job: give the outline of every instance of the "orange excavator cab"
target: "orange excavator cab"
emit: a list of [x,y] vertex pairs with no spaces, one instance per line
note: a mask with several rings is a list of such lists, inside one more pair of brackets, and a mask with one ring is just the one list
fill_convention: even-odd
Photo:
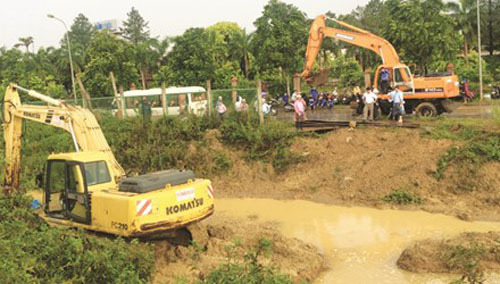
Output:
[[[376,70],[373,82],[373,87],[379,90],[379,99],[384,100],[388,99],[387,92],[392,88],[399,86],[403,90],[406,103],[407,113],[416,112],[417,114],[433,116],[451,109],[445,107],[449,98],[457,98],[460,96],[459,81],[457,76],[450,74],[414,78],[409,67],[401,62],[397,53],[393,46],[386,40],[367,31],[335,19],[331,19],[341,26],[347,29],[343,29],[325,26],[325,15],[320,15],[313,22],[310,29],[308,43],[306,51],[306,61],[301,77],[307,80],[311,77],[311,73],[317,56],[320,50],[324,37],[330,37],[363,48],[371,50],[381,57],[382,63]],[[384,92],[380,92],[381,82],[380,72],[384,69],[388,69],[390,75],[388,84],[390,87]],[[313,74],[312,78],[316,78]]]

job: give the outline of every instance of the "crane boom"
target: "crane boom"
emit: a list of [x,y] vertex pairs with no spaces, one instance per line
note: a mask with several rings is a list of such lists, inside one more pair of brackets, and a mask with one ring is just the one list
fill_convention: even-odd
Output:
[[316,58],[319,52],[324,36],[333,38],[367,49],[371,50],[380,56],[384,64],[391,65],[396,65],[400,64],[399,57],[394,48],[388,41],[367,31],[338,20],[332,19],[338,24],[351,30],[337,29],[339,28],[325,27],[325,15],[320,15],[314,20],[309,33],[309,37],[306,52],[306,62],[301,77],[306,78],[312,70]]
[[[71,134],[77,153],[80,149],[83,151],[99,151],[105,153],[111,162],[112,169],[111,170],[113,177],[118,180],[125,176],[125,172],[114,156],[96,119],[94,115],[89,110],[76,106],[68,105],[62,101],[54,99],[34,91],[30,90],[11,84],[6,91],[4,99],[4,137],[6,145],[5,150],[6,167],[4,181],[4,186],[13,189],[17,189],[19,185],[19,176],[21,161],[21,152],[22,120],[26,119],[44,124],[49,125],[63,129]],[[27,92],[31,97],[39,99],[50,104],[46,106],[22,105],[17,89]]]

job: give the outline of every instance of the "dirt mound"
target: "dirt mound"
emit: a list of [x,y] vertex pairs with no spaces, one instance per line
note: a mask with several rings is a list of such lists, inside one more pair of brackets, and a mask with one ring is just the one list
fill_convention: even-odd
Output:
[[[434,177],[439,157],[454,143],[448,140],[439,140],[423,137],[418,129],[358,128],[354,130],[342,129],[317,138],[301,138],[296,140],[292,147],[292,151],[305,157],[305,161],[280,174],[276,174],[270,165],[261,163],[244,161],[235,149],[228,150],[233,166],[228,174],[213,179],[219,197],[249,197],[287,199],[303,199],[326,203],[344,205],[361,205],[385,208],[392,207],[418,209],[458,216],[464,219],[477,219],[500,220],[500,212],[497,205],[500,200],[500,178],[498,174],[500,163],[490,163],[479,169],[477,180],[486,183],[485,190],[467,191],[455,191],[456,185],[461,182],[460,177],[453,174],[453,168],[447,169],[443,178],[439,181]],[[404,205],[392,205],[382,201],[382,197],[394,190],[403,190],[419,196],[423,200],[422,204]]]
[[154,279],[154,283],[171,283],[182,280],[189,283],[207,277],[209,273],[221,264],[239,262],[243,261],[243,256],[254,249],[262,238],[269,239],[272,243],[269,255],[260,257],[258,262],[264,265],[278,269],[281,273],[291,275],[294,281],[310,281],[316,278],[322,272],[326,270],[325,260],[312,245],[308,245],[298,240],[284,237],[276,229],[277,224],[269,223],[260,223],[251,216],[246,219],[237,219],[218,214],[189,229],[193,232],[194,245],[187,247],[173,245],[164,240],[155,242],[156,271]]
[[487,271],[496,272],[500,271],[500,232],[490,232],[486,233],[464,233],[455,238],[446,240],[423,240],[416,243],[403,251],[396,264],[401,268],[408,271],[422,273],[464,273],[464,269],[474,264],[476,260],[478,261],[477,268],[483,271]]

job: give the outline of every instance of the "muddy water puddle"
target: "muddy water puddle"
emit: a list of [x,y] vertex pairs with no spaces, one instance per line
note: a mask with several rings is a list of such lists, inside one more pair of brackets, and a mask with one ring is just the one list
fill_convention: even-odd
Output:
[[[396,261],[403,250],[412,243],[418,240],[429,238],[441,239],[455,236],[464,232],[477,232],[500,231],[500,223],[484,222],[466,222],[453,217],[440,214],[433,214],[421,211],[382,210],[370,208],[333,206],[298,200],[292,201],[284,201],[260,199],[220,199],[216,201],[217,211],[226,213],[231,216],[256,218],[261,221],[277,221],[277,227],[285,236],[293,237],[317,246],[326,257],[331,269],[319,278],[318,283],[446,283],[455,278],[448,275],[432,274],[419,274],[407,272],[397,268]],[[489,283],[500,283],[500,275],[489,275]]]

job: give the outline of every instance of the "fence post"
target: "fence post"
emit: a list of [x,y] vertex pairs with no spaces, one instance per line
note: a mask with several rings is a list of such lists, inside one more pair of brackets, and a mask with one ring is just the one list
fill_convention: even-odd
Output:
[[261,92],[262,94],[262,88],[260,79],[257,79],[257,93],[258,107],[259,119],[260,125],[263,125],[264,121],[264,116],[262,110],[262,97]]
[[125,104],[124,90],[123,85],[120,85],[119,89],[120,93],[120,98],[119,103],[121,106],[121,113],[123,118],[125,118],[127,115]]
[[286,76],[286,83],[287,93],[289,97],[291,96],[290,89],[290,82],[289,78],[290,79],[288,74],[284,76]]
[[168,113],[167,105],[166,94],[166,87],[164,81],[161,85],[161,98],[162,108],[163,116],[167,115]]
[[372,87],[371,80],[371,72],[370,68],[366,68],[368,69],[365,69],[364,74],[365,88],[370,87]]
[[301,79],[299,74],[295,74],[293,80],[294,90],[296,90],[300,95],[301,91]]
[[237,85],[237,81],[238,81],[236,76],[232,76],[231,80],[232,90],[232,97],[233,107],[235,106],[237,97],[237,93],[236,89]]
[[114,75],[114,74],[111,70],[110,74],[110,78],[112,83],[113,90],[117,108],[117,117],[120,118],[124,118],[123,113],[121,102],[121,99],[118,93],[118,92]]
[[207,93],[208,109],[208,114],[211,115],[212,113],[212,105],[211,88],[211,81],[209,80],[206,81],[207,87]]
[[91,101],[90,99],[90,95],[87,93],[81,80],[81,73],[77,73],[76,75],[76,79],[79,86],[81,90],[82,94],[82,99],[84,108],[88,107],[91,111],[92,109]]

